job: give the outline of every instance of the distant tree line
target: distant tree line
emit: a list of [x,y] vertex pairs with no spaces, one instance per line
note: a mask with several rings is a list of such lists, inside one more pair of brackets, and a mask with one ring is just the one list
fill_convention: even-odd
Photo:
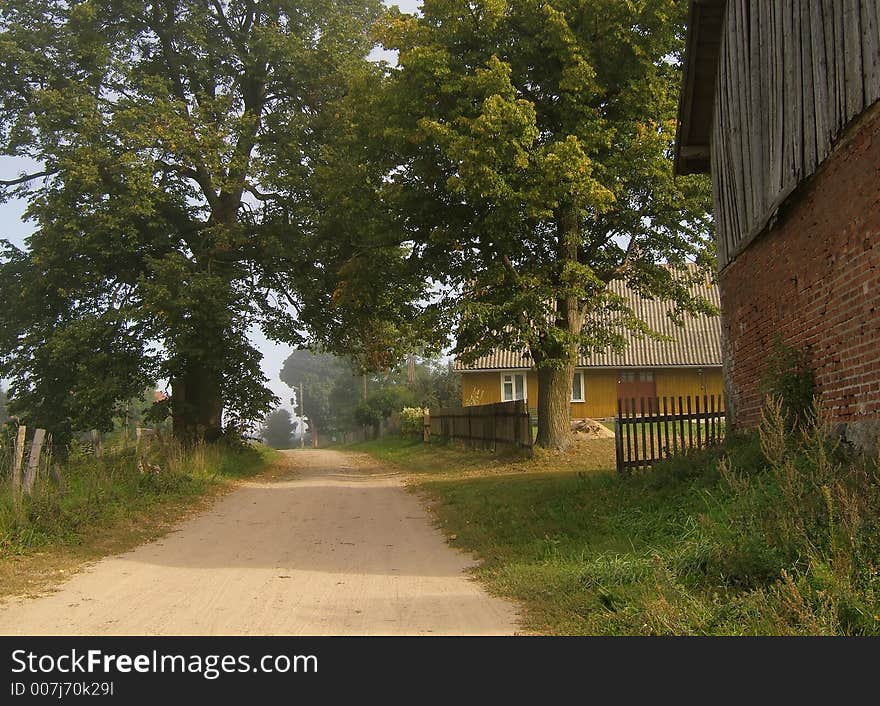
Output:
[[[317,353],[307,350],[297,350],[284,362],[279,378],[297,392],[302,382],[303,406],[297,401],[296,416],[302,416],[303,412],[308,420],[308,432],[312,438],[322,442],[354,433],[364,433],[374,437],[393,415],[406,407],[423,407],[434,408],[460,405],[461,401],[460,375],[452,370],[452,362],[438,357],[410,356],[400,363],[384,371],[364,374],[358,370],[357,363],[326,353]],[[286,409],[278,409],[266,417],[260,433],[265,442],[276,448],[288,448],[293,442],[296,423]]]

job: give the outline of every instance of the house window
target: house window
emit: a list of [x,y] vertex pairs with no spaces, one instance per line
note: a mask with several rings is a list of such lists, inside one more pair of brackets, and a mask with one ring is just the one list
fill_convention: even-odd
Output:
[[526,386],[526,379],[524,374],[519,374],[513,373],[511,374],[503,373],[501,377],[502,379],[502,401],[525,400],[527,391]]
[[630,371],[628,372],[621,372],[618,381],[620,383],[635,383],[639,382],[644,383],[651,383],[654,379],[654,375],[653,371]]
[[574,373],[572,387],[572,391],[571,402],[584,402],[584,373],[579,371]]

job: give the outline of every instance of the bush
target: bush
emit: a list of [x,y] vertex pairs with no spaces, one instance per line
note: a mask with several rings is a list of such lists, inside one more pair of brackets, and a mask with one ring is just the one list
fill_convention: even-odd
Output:
[[836,442],[820,409],[814,406],[801,419],[800,431],[793,431],[787,426],[781,400],[768,400],[759,432],[765,472],[744,471],[725,457],[718,463],[719,483],[710,500],[710,510],[703,519],[699,552],[690,546],[680,555],[679,569],[693,577],[702,573],[701,582],[752,591],[765,630],[790,634],[880,634],[880,519],[880,473],[876,462],[850,453]]
[[783,634],[815,634],[880,635],[880,468],[877,463],[840,445],[815,401],[799,414],[796,427],[788,420],[788,407],[781,398],[770,397],[765,404],[758,433],[730,437],[722,448],[693,453],[658,464],[654,473],[630,481],[642,484],[652,492],[702,497],[705,510],[697,515],[663,557],[674,589],[682,595],[698,596],[698,632],[745,632]]
[[417,407],[404,407],[400,413],[400,430],[402,435],[417,435],[421,436],[423,432],[424,420],[425,415],[428,414],[429,410]]
[[772,351],[767,360],[767,366],[761,381],[762,390],[769,396],[781,400],[783,413],[789,427],[795,429],[801,422],[805,423],[814,405],[815,389],[815,381],[808,351],[788,346],[782,343],[781,339],[777,338]]

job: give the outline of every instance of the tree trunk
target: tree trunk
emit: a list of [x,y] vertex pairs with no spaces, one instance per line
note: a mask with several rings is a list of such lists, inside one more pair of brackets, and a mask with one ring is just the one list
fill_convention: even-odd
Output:
[[184,372],[172,380],[172,408],[173,432],[176,438],[187,443],[204,440],[209,442],[217,440],[222,434],[222,413],[223,405],[220,389],[220,375],[203,365],[191,363]]
[[560,369],[543,367],[538,369],[538,424],[536,444],[544,448],[559,450],[567,448],[571,441],[570,406],[574,363],[570,362]]
[[557,213],[557,239],[556,270],[553,283],[559,293],[556,303],[555,327],[564,331],[571,336],[567,342],[557,335],[547,337],[550,342],[531,350],[532,357],[538,369],[538,430],[536,440],[538,446],[554,449],[566,449],[571,442],[570,415],[572,383],[579,347],[574,337],[581,333],[584,319],[580,303],[576,294],[580,283],[570,279],[574,276],[569,265],[578,261],[578,247],[580,240],[579,211],[574,203],[561,205]]

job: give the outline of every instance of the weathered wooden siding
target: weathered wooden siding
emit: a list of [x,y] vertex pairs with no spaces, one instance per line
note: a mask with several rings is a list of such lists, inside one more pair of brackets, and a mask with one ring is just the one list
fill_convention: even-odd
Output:
[[672,396],[689,396],[701,398],[705,395],[723,396],[724,388],[721,368],[701,370],[687,369],[678,370],[674,369],[656,371],[655,376],[657,393],[657,397]]
[[[501,371],[464,371],[461,376],[462,382],[462,394],[463,406],[472,406],[498,403],[502,401],[501,386]],[[530,407],[535,407],[537,403],[537,374],[533,371],[528,371],[526,379],[527,395]],[[509,371],[522,373],[522,371]]]
[[[667,369],[653,369],[658,396],[685,396],[722,395],[724,391],[721,368],[706,368],[701,370],[693,368],[671,368]],[[571,415],[573,419],[586,418],[612,418],[617,414],[618,371],[609,369],[585,370],[585,402],[571,402]],[[465,406],[498,403],[501,399],[500,372],[475,371],[462,373],[462,398]],[[528,406],[532,411],[537,407],[538,385],[536,372],[530,371],[527,376]]]
[[880,98],[880,0],[727,0],[725,24],[718,62],[712,143],[712,156],[719,266],[723,269],[769,224],[784,201],[827,157],[847,124]]
[[573,419],[613,417],[616,413],[618,374],[617,370],[590,370],[585,372],[584,385],[584,403],[572,402],[571,407],[571,415]]

